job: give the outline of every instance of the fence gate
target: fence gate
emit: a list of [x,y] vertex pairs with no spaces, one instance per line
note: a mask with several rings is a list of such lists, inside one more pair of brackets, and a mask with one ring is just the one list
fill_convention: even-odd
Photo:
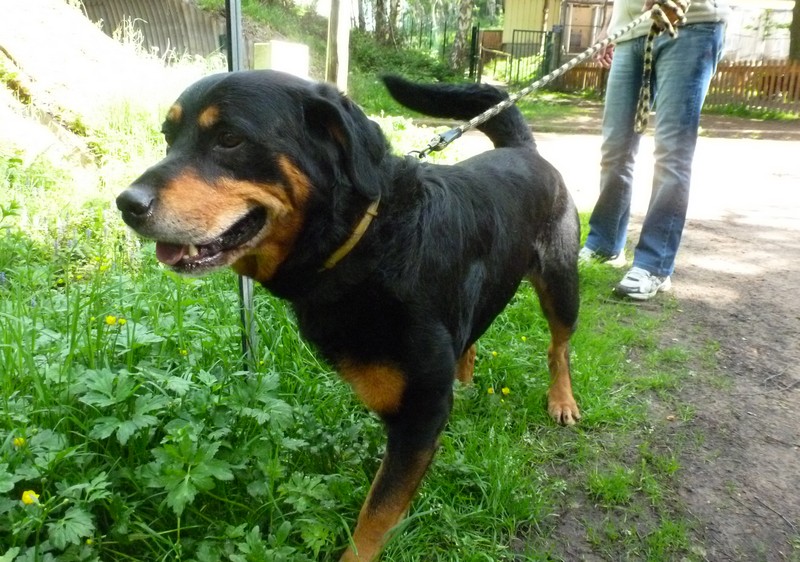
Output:
[[512,43],[505,48],[511,54],[510,61],[511,70],[509,78],[511,83],[521,83],[533,81],[543,76],[548,72],[552,50],[553,32],[515,29],[512,33]]

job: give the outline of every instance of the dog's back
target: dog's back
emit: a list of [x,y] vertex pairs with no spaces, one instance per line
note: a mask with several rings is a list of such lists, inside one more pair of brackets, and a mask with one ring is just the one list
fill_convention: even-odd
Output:
[[[467,120],[471,119],[508,98],[506,93],[492,86],[476,84],[417,84],[396,76],[390,75],[382,78],[391,95],[401,104],[415,111],[434,117]],[[519,109],[515,106],[511,106],[477,128],[488,136],[497,148],[508,147],[535,146],[533,136]]]

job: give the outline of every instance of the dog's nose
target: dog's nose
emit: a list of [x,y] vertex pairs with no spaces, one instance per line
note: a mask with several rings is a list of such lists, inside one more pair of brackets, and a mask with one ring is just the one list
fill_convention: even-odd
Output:
[[122,212],[123,220],[132,227],[141,224],[150,214],[155,201],[155,197],[154,190],[150,187],[134,184],[125,190],[117,197],[116,202],[117,208]]

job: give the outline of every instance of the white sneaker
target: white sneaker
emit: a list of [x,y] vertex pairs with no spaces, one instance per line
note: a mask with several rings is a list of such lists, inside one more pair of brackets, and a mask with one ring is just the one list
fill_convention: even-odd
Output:
[[584,246],[580,251],[578,255],[578,262],[581,264],[596,264],[598,263],[617,268],[621,268],[626,266],[627,262],[624,250],[619,254],[612,256],[606,256],[598,253]]
[[614,288],[614,292],[617,296],[626,297],[637,300],[648,300],[656,295],[659,291],[668,291],[671,287],[671,280],[669,276],[663,277],[656,276],[641,268],[637,267],[632,267],[626,274],[618,285]]

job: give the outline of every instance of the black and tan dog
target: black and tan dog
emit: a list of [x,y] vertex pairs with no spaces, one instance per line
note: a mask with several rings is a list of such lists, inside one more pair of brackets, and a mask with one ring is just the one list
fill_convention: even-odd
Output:
[[[377,559],[388,532],[404,514],[432,459],[438,439],[451,411],[453,380],[471,381],[477,340],[507,304],[524,278],[532,282],[550,326],[548,410],[561,424],[572,424],[580,417],[570,383],[568,344],[579,314],[577,262],[579,226],[575,207],[558,172],[538,154],[531,134],[517,108],[510,108],[480,127],[497,148],[452,166],[434,165],[392,155],[378,126],[336,89],[267,70],[210,76],[189,87],[169,110],[163,129],[168,146],[166,157],[140,177],[116,199],[124,221],[142,236],[156,240],[156,258],[181,273],[199,274],[227,265],[292,303],[301,332],[339,372],[369,409],[381,416],[388,434],[387,451],[358,519],[352,542],[341,560]],[[505,94],[486,86],[419,86],[398,78],[385,78],[390,93],[404,105],[432,116],[469,119],[503,99]]]

